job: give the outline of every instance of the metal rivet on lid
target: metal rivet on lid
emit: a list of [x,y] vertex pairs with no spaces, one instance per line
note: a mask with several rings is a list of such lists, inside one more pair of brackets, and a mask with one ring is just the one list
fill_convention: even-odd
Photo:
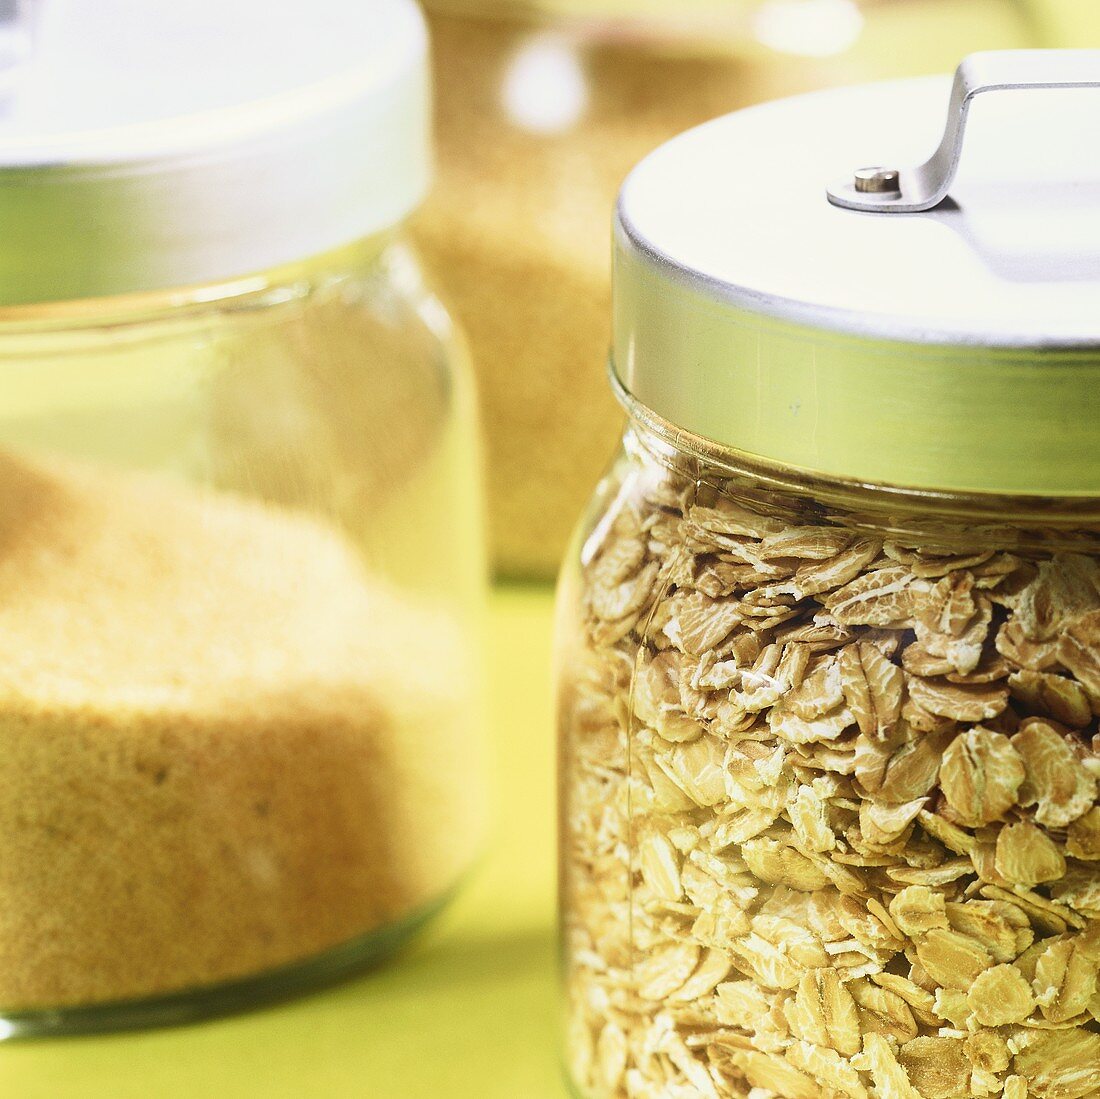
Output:
[[880,167],[869,167],[855,171],[854,185],[856,192],[883,194],[900,193],[900,174],[898,170]]

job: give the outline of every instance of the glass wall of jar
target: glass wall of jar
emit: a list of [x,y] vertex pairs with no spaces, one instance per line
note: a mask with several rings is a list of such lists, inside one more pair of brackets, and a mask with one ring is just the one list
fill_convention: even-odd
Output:
[[[887,165],[908,142],[918,156],[941,117],[946,87],[922,82],[810,96],[722,119],[658,150],[625,184],[617,223],[614,379],[629,419],[621,450],[578,533],[560,588],[558,671],[561,740],[562,884],[568,1074],[583,1099],[863,1096],[1084,1098],[1100,1090],[1100,744],[1100,438],[1100,332],[1086,302],[1096,292],[1100,156],[1074,148],[1052,105],[1095,113],[1095,92],[1018,93],[977,113],[951,202],[929,213],[892,215],[842,210],[824,198],[838,168],[878,149]],[[974,85],[995,71],[1017,83],[1057,81],[1061,62],[1100,85],[1100,55],[1002,57],[969,73]],[[1036,180],[1077,198],[1072,211],[1036,201]],[[1040,159],[1027,167],[1010,157],[1023,140]]]
[[606,350],[609,297],[608,211],[625,174],[644,154],[688,127],[752,103],[828,85],[949,70],[969,50],[1035,45],[1038,33],[1025,0],[744,0],[640,0],[528,3],[506,0],[429,0],[438,85],[439,182],[417,225],[418,239],[470,338],[488,441],[491,538],[498,569],[510,575],[550,577],[555,573],[572,523],[614,446],[622,421],[597,367]]
[[[290,7],[223,1],[182,7],[50,4],[11,114],[0,119],[0,268],[0,611],[4,669],[0,676],[0,1016],[6,1036],[88,1030],[185,1019],[305,988],[389,953],[451,897],[479,848],[483,814],[479,635],[485,573],[474,403],[468,366],[444,308],[425,283],[400,225],[426,186],[426,34],[415,5],[395,0],[364,6],[329,0],[305,28]],[[197,86],[180,42],[214,59]],[[80,74],[107,61],[110,73],[89,90]]]

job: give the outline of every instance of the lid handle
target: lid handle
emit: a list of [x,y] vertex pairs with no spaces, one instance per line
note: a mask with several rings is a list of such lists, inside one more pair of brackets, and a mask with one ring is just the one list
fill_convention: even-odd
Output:
[[831,203],[853,210],[886,213],[924,212],[940,204],[947,196],[958,169],[971,101],[984,92],[1015,90],[1100,88],[1100,50],[1034,50],[983,51],[967,56],[959,66],[955,76],[944,135],[935,153],[922,165],[907,168],[877,167],[858,169],[851,178],[827,190]]

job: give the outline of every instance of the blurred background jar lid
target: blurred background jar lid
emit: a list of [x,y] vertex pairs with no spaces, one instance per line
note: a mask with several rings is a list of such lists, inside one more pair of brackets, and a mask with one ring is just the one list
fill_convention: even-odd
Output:
[[429,180],[429,91],[426,30],[414,0],[190,0],[182,4],[163,0],[50,0],[17,2],[0,7],[0,304],[52,301],[211,282],[261,271],[383,232],[402,220],[422,199]]
[[423,0],[429,14],[491,20],[503,20],[545,26],[582,35],[597,34],[601,39],[624,41],[635,40],[675,48],[676,44],[705,41],[715,48],[738,51],[755,46],[753,28],[760,8],[799,6],[799,17],[803,22],[825,7],[829,10],[829,18],[835,23],[838,10],[844,19],[862,24],[857,0]]
[[[826,190],[867,165],[906,169],[924,161],[943,135],[951,81],[934,78],[816,93],[734,113],[675,138],[642,162],[623,186],[616,225],[614,371],[629,397],[693,434],[768,461],[832,476],[934,490],[1056,495],[1100,495],[1100,147],[1100,88],[999,91],[974,98],[958,173],[947,201],[926,212],[870,214],[831,203]],[[1100,80],[1100,51],[1065,51],[1088,69]],[[1034,50],[990,56],[1035,60]]]
[[[843,53],[859,41],[868,20],[887,12],[895,18],[910,0],[423,0],[431,14],[533,23],[615,42],[635,41],[673,53],[685,48],[694,51],[750,56],[775,54],[802,57],[829,57]],[[989,29],[992,10],[983,3],[983,12],[968,16],[948,3],[948,8],[923,13],[924,18],[950,16],[953,35],[959,26]],[[1014,9],[1026,0],[1005,0],[1014,18],[1020,15]],[[993,25],[1004,20],[1003,14],[993,17]]]
[[714,14],[744,11],[760,4],[761,0],[425,0],[425,7],[432,11],[447,11],[469,14],[524,16],[541,13],[547,15],[597,17],[616,16],[629,18],[659,16],[672,20],[700,12]]

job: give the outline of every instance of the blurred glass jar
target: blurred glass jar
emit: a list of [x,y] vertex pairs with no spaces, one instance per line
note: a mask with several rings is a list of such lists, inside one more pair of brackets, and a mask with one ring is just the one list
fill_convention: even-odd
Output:
[[428,0],[436,61],[440,178],[416,229],[426,260],[441,280],[471,343],[488,442],[491,542],[498,570],[510,575],[547,577],[554,573],[573,521],[613,447],[621,419],[602,381],[609,298],[606,222],[620,181],[641,156],[678,132],[740,106],[824,85],[947,70],[969,50],[1033,44],[1035,34],[1023,0],[750,0],[602,0],[598,3],[509,0]]
[[447,900],[472,861],[482,833],[480,631],[485,576],[476,419],[469,372],[446,312],[425,284],[401,225],[428,185],[427,37],[412,0],[322,1],[304,22],[298,5],[226,0],[184,5],[58,2],[45,6],[34,49],[17,74],[0,120],[0,602],[0,1013],[5,1034],[61,1032],[186,1019],[310,985],[389,952]]
[[[1100,972],[1100,455],[1100,150],[1079,138],[1100,126],[1100,51],[1012,51],[975,60],[948,117],[965,121],[964,90],[986,91],[973,106],[957,179],[912,202],[952,157],[922,174],[912,168],[942,134],[948,86],[933,78],[805,95],[730,115],[671,141],[644,159],[622,188],[615,234],[613,383],[629,417],[618,458],[598,489],[562,575],[558,642],[562,809],[561,864],[569,1071],[583,1099],[894,1094],[912,1099],[1093,1095],[1100,1086],[1100,1041],[1094,1008]],[[858,172],[867,161],[899,166],[896,190],[889,171]]]

